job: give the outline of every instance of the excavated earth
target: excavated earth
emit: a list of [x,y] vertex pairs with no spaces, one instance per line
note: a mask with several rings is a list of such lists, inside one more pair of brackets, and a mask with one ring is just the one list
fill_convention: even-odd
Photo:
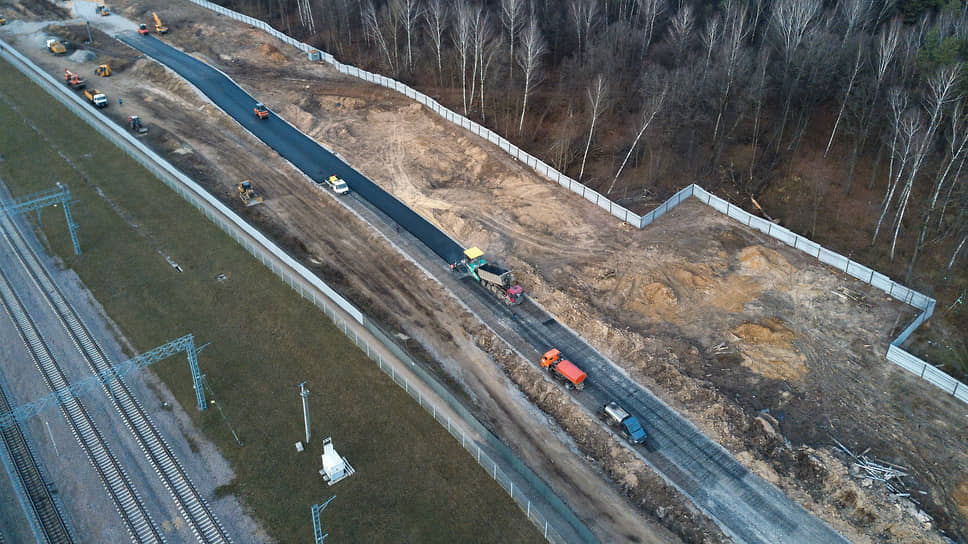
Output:
[[[530,295],[731,452],[750,469],[770,481],[854,542],[941,542],[940,529],[956,540],[968,541],[968,408],[884,359],[889,340],[914,317],[912,309],[690,199],[643,230],[634,229],[524,167],[497,148],[453,126],[403,96],[345,76],[258,31],[184,2],[173,2],[159,12],[173,31],[163,39],[227,73],[257,98],[466,245],[476,245],[513,267]],[[124,108],[107,110],[114,117],[137,112],[151,129],[147,142],[285,246],[369,313],[414,339],[488,424],[571,505],[602,540],[720,542],[722,534],[560,392],[432,283],[413,283],[417,270],[330,198],[309,190],[305,179],[169,71],[99,33],[97,59],[82,65],[85,74],[106,57],[117,61],[116,76],[97,83],[110,96],[124,96]],[[891,495],[882,483],[859,478],[835,440],[853,451],[907,468],[907,498]],[[39,34],[16,38],[19,48],[57,76],[64,62],[45,53]],[[267,198],[264,206],[243,210],[233,195],[235,182],[255,179]],[[113,10],[136,22],[160,7],[140,0],[117,3]],[[57,31],[79,42],[79,27]],[[552,426],[533,406],[554,417]]]

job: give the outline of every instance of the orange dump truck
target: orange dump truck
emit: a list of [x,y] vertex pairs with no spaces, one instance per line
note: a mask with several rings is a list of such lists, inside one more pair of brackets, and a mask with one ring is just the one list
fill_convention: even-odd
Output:
[[583,384],[587,376],[586,373],[579,368],[573,363],[563,358],[559,350],[554,348],[545,353],[541,359],[541,366],[551,372],[554,377],[565,383],[569,386],[573,386],[578,390],[583,390]]

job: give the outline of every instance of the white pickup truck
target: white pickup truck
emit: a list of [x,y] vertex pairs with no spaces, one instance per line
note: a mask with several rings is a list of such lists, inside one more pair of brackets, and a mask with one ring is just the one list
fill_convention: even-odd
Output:
[[340,195],[348,193],[349,189],[346,183],[343,179],[339,178],[335,175],[331,175],[330,177],[324,180],[324,183],[328,185],[335,193]]

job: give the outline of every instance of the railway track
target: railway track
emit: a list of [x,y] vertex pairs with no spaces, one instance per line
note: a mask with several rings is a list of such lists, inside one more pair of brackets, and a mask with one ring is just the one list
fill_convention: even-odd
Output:
[[[183,518],[198,541],[203,544],[225,544],[233,542],[192,482],[176,457],[139,402],[120,377],[115,377],[110,388],[104,383],[102,387],[134,436],[149,462],[169,492]],[[112,372],[112,367],[106,354],[66,299],[33,249],[26,241],[14,224],[7,220],[2,229],[4,237],[50,307],[58,317],[71,340],[83,357],[93,373]]]
[[[60,510],[32,451],[27,442],[22,430],[18,424],[12,424],[0,429],[0,437],[13,463],[15,470],[29,502],[33,513],[48,544],[69,544],[75,542]],[[2,387],[0,387],[0,413],[8,412],[13,408],[7,399]],[[0,536],[0,544],[4,541]]]
[[88,413],[73,394],[67,392],[70,385],[64,373],[54,359],[48,346],[41,336],[32,318],[28,315],[20,298],[14,291],[6,274],[0,269],[0,300],[9,315],[49,389],[53,392],[62,391],[59,406],[77,441],[87,456],[112,500],[133,542],[142,543],[159,543],[165,541],[149,516],[140,497]]

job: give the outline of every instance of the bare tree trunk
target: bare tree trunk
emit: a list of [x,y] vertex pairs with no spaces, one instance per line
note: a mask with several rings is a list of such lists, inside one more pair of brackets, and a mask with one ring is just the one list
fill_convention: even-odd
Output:
[[467,82],[467,62],[471,47],[470,43],[473,30],[473,17],[472,8],[465,2],[460,0],[456,3],[455,14],[456,21],[454,27],[453,39],[459,63],[459,75],[461,84],[463,111],[464,115],[468,115]]
[[508,34],[508,45],[509,49],[508,62],[509,69],[508,80],[508,91],[512,93],[514,77],[513,73],[514,59],[514,48],[517,37],[522,27],[524,16],[524,0],[501,0],[500,4],[501,12],[501,21]]
[[953,253],[947,267],[950,270],[953,266],[956,259],[961,250],[965,245],[968,240],[968,235],[966,235],[961,241]]
[[760,58],[760,80],[755,90],[757,97],[754,119],[753,138],[751,148],[751,156],[749,170],[749,178],[748,183],[752,183],[755,166],[757,146],[758,146],[759,127],[761,115],[762,104],[765,92],[766,80],[766,72],[770,54],[768,48],[764,48],[761,53]]
[[589,101],[590,113],[591,117],[588,137],[581,164],[578,181],[582,180],[587,157],[597,121],[606,108],[607,96],[607,84],[603,75],[599,74],[590,88],[587,89],[587,96]]
[[643,109],[642,119],[639,130],[619,168],[616,173],[605,195],[611,194],[617,180],[621,174],[633,151],[636,147],[640,139],[661,109],[668,90],[668,84],[662,90],[658,97],[652,97],[650,104]]
[[448,22],[448,4],[443,0],[428,0],[427,8],[424,12],[424,17],[426,21],[430,38],[434,46],[438,71],[438,81],[440,86],[443,87],[442,70],[442,47],[443,37],[447,30]]
[[540,76],[540,62],[546,48],[544,40],[538,27],[536,19],[533,15],[529,20],[528,25],[522,35],[521,44],[517,61],[524,73],[524,84],[521,114],[518,129],[518,134],[522,134],[529,94],[538,83]]
[[[914,161],[909,173],[907,182],[901,198],[901,205],[895,223],[895,230],[890,253],[890,257],[893,262],[897,239],[913,186],[915,180],[932,143],[935,132],[941,120],[944,108],[947,103],[958,98],[956,87],[961,74],[960,65],[940,69],[938,73],[928,81],[930,96],[931,117],[927,129],[914,157]],[[914,254],[915,259],[918,253],[916,247]],[[909,271],[914,265],[913,258]],[[917,245],[924,242],[921,239]]]
[[368,2],[365,9],[363,22],[365,26],[367,35],[376,43],[384,54],[388,65],[389,70],[392,74],[396,72],[393,55],[392,57],[386,38],[383,33],[380,20],[377,15],[375,8],[372,2]]
[[783,55],[784,69],[783,82],[789,85],[780,123],[777,130],[776,145],[778,151],[782,143],[783,135],[788,117],[793,95],[797,88],[801,70],[796,70],[792,84],[789,79],[790,75],[790,70],[794,63],[795,56],[802,44],[807,31],[820,10],[820,0],[778,0],[774,8],[772,21],[772,27],[777,38],[779,49]]
[[[857,46],[857,55],[852,73],[833,128],[824,153],[824,158],[828,154],[844,112],[852,90],[857,76],[863,64],[863,53],[865,49],[862,43]],[[860,0],[850,0],[855,2]]]
[[652,41],[657,19],[662,14],[665,9],[665,0],[636,0],[639,6],[643,23],[643,44],[639,55],[643,58],[647,56]]

